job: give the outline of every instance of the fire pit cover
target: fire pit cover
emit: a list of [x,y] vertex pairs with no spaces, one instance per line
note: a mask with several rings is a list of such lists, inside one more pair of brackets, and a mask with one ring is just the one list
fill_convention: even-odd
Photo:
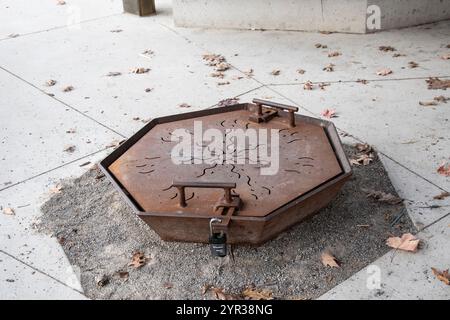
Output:
[[[208,242],[211,233],[219,230],[227,235],[227,243],[248,243],[259,244],[271,238],[291,225],[300,221],[320,209],[332,200],[351,173],[350,166],[343,150],[334,126],[331,122],[294,114],[296,108],[262,100],[254,99],[255,104],[241,104],[154,119],[101,162],[101,167],[107,176],[111,179],[140,217],[145,221],[165,240]],[[192,153],[182,154],[183,164],[174,163],[173,152],[183,137],[192,141]],[[207,129],[215,129],[215,133],[222,133],[223,149],[218,153],[211,152],[212,139],[202,138]],[[253,129],[255,134],[265,129],[268,137],[262,140],[260,135],[257,143],[240,145],[233,138],[232,132],[241,137],[246,134],[249,140]],[[274,132],[278,132],[279,147],[275,149],[275,141],[270,134]],[[263,175],[261,170],[272,166],[273,171]],[[272,156],[277,156],[277,166],[273,162],[275,158],[262,156],[273,152]],[[219,223],[213,227],[210,223],[213,218]]]

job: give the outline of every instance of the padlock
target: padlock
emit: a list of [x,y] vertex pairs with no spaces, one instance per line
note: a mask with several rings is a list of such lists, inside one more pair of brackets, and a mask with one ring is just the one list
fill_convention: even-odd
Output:
[[209,241],[210,245],[211,253],[214,256],[221,257],[225,257],[227,254],[227,245],[226,240],[227,238],[225,233],[221,232],[214,232],[213,229],[213,223],[217,222],[221,222],[221,219],[216,218],[212,218],[210,221],[210,234]]

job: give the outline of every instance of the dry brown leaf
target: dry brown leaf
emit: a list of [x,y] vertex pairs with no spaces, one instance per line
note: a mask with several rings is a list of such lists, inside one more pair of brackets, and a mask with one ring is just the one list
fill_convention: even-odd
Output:
[[442,54],[441,59],[445,60],[449,60],[450,58],[450,53],[448,53],[443,55]]
[[235,296],[230,294],[225,293],[223,289],[220,288],[210,287],[210,289],[213,293],[216,299],[219,300],[238,300],[238,297]]
[[367,85],[368,81],[364,79],[357,79],[357,82],[365,85],[366,83]]
[[313,90],[313,83],[311,81],[307,81],[304,85],[304,87],[303,85],[304,90]]
[[329,64],[323,68],[323,70],[329,72],[333,72],[334,70],[335,65],[331,63]]
[[149,258],[145,256],[146,255],[142,252],[138,251],[134,253],[130,262],[127,266],[131,266],[137,269],[142,267],[143,266],[149,261]]
[[76,146],[74,145],[69,145],[65,147],[63,151],[65,152],[72,153],[76,150]]
[[173,288],[173,284],[169,282],[165,282],[164,284],[164,288],[168,289],[172,289]]
[[154,89],[152,88],[147,88],[143,91],[147,92],[147,93],[152,91]]
[[60,5],[64,5],[67,3],[63,0],[57,0],[57,3],[55,4]]
[[444,103],[448,103],[446,102],[450,100],[450,98],[449,97],[445,97],[441,95],[442,96],[437,96],[433,98],[433,100],[439,102],[439,103],[443,102]]
[[7,207],[3,209],[3,213],[6,215],[15,215],[15,210],[13,208]]
[[117,273],[120,278],[126,280],[129,278],[129,272],[125,271],[120,271]]
[[411,62],[408,62],[408,67],[411,68],[416,68],[420,65],[419,64],[413,61],[409,61]]
[[221,63],[226,61],[225,57],[221,56],[223,55],[215,54],[204,54],[203,56],[203,60],[205,60],[207,65],[210,66],[215,66]]
[[450,79],[448,80],[442,80],[436,77],[435,78],[431,77],[430,78],[426,80],[426,82],[428,85],[428,89],[436,90],[439,89],[445,90],[448,88],[450,88]]
[[365,154],[372,152],[373,150],[372,146],[366,143],[357,143],[356,142],[355,147],[358,151],[358,152],[363,153],[367,153]]
[[54,86],[57,82],[56,80],[50,79],[48,80],[47,80],[45,84],[46,84],[46,86],[50,87]]
[[447,192],[445,191],[440,194],[433,197],[433,199],[438,200],[442,200],[446,198],[446,197],[450,197],[450,192]]
[[253,69],[249,69],[249,70],[242,72],[248,77],[252,77],[253,75],[254,70]]
[[69,92],[74,90],[74,87],[70,85],[68,86],[67,86],[63,88],[63,92]]
[[435,275],[437,279],[443,282],[447,285],[450,285],[450,276],[449,271],[448,269],[443,271],[439,271],[438,269],[432,267],[431,269],[433,274]]
[[315,46],[317,48],[323,48],[323,49],[327,48],[327,45],[319,44],[321,43],[316,43]]
[[386,241],[386,243],[389,247],[400,250],[412,252],[416,252],[417,251],[420,240],[410,233],[405,233],[407,234],[403,234],[401,238],[399,237],[389,237]]
[[219,63],[215,66],[215,70],[219,72],[222,72],[227,70],[230,69],[231,66],[228,63],[224,62],[220,62],[222,63]]
[[144,51],[143,50],[142,54],[148,56],[150,56],[154,54],[154,51],[149,49],[148,49]]
[[336,117],[337,117],[336,112],[336,110],[334,109],[326,109],[321,112],[321,116],[322,116],[329,119]]
[[270,290],[266,289],[259,290],[255,288],[247,288],[242,292],[242,296],[251,300],[273,300],[272,293]]
[[445,161],[438,167],[437,172],[442,175],[448,177],[450,176],[450,165],[447,165],[447,164]]
[[119,33],[123,31],[122,29],[114,29],[109,31],[112,33]]
[[331,254],[327,252],[323,252],[321,255],[321,261],[324,266],[326,266],[338,268],[340,267],[336,258]]
[[321,90],[325,90],[326,87],[331,85],[329,84],[331,83],[322,83],[324,82],[321,83],[318,85]]
[[364,165],[364,166],[368,165],[373,162],[374,158],[373,153],[368,153],[370,154],[358,154],[354,157],[350,159],[350,163],[353,165]]
[[379,46],[379,50],[385,52],[392,52],[397,50],[394,47],[390,46]]
[[393,56],[394,58],[406,56],[405,54],[397,53],[393,54]]
[[328,57],[336,57],[341,55],[341,53],[337,51],[332,52],[328,53]]
[[435,106],[439,103],[438,102],[434,100],[432,101],[419,101],[419,105],[424,106]]
[[231,83],[228,81],[222,81],[217,83],[218,86],[228,85]]
[[282,70],[277,69],[273,69],[275,70],[272,70],[271,74],[275,76],[276,76],[280,75],[281,71]]
[[62,189],[63,191],[63,186],[60,184],[58,184],[56,185],[49,190],[51,194],[57,194],[61,193]]
[[142,74],[147,73],[151,70],[149,68],[139,67],[132,69],[132,71],[131,72],[135,74]]
[[222,78],[220,79],[224,78],[225,74],[222,72],[217,71],[210,74],[211,77]]
[[218,102],[218,107],[224,107],[236,104],[239,102],[239,98],[226,98],[228,99],[224,99]]
[[297,69],[297,73],[302,74],[302,75],[305,74],[306,71],[302,69]]
[[378,70],[376,74],[380,76],[386,76],[393,73],[393,71],[392,70],[387,68],[383,68],[383,69]]
[[368,198],[371,198],[380,202],[386,203],[394,205],[402,203],[403,199],[389,193],[381,192],[383,191],[368,190],[364,190],[366,193]]

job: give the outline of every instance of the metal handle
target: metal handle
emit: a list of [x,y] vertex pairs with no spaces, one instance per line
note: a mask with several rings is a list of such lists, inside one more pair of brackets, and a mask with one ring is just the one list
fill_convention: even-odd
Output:
[[172,186],[177,188],[179,192],[179,202],[181,207],[186,207],[187,205],[185,197],[185,188],[219,188],[224,189],[224,198],[226,203],[233,203],[231,192],[232,189],[236,188],[236,183],[228,182],[194,182],[190,181],[186,182],[182,181],[173,181]]
[[293,114],[299,110],[299,107],[295,107],[275,102],[259,99],[255,98],[254,100],[253,98],[253,102],[257,107],[256,112],[257,110],[257,116],[262,116],[262,107],[263,105],[271,107],[289,112],[289,124],[291,127],[295,127],[295,114]]

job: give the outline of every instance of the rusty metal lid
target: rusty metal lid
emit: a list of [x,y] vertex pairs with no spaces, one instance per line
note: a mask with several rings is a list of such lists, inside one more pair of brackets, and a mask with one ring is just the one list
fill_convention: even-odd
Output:
[[[215,216],[215,207],[224,194],[223,190],[215,188],[192,188],[188,185],[182,190],[173,181],[182,181],[202,185],[213,183],[230,183],[229,187],[233,189],[232,194],[238,194],[243,204],[236,213],[238,216],[255,217],[263,217],[343,173],[342,160],[336,152],[333,144],[339,142],[334,127],[327,121],[296,115],[291,110],[275,112],[273,108],[261,108],[261,104],[240,104],[231,106],[154,119],[135,135],[123,144],[100,164],[118,185],[125,196],[138,211],[162,214],[186,214],[204,216]],[[280,152],[278,173],[272,175],[261,175],[261,163],[252,164],[247,161],[243,164],[225,162],[210,164],[174,164],[171,155],[177,142],[172,140],[173,132],[177,129],[183,129],[191,136],[195,135],[194,121],[201,121],[203,130],[215,128],[224,134],[224,154],[233,152],[235,156],[248,157],[250,150],[228,149],[226,129],[279,129],[279,148]],[[185,190],[186,206],[180,206],[180,192]],[[261,115],[268,114],[267,119],[258,120],[258,110]],[[329,138],[329,130],[334,130],[334,142]],[[267,146],[270,150],[272,141],[267,141]],[[288,125],[295,120],[295,127]],[[205,148],[208,144],[202,144],[199,148]]]

